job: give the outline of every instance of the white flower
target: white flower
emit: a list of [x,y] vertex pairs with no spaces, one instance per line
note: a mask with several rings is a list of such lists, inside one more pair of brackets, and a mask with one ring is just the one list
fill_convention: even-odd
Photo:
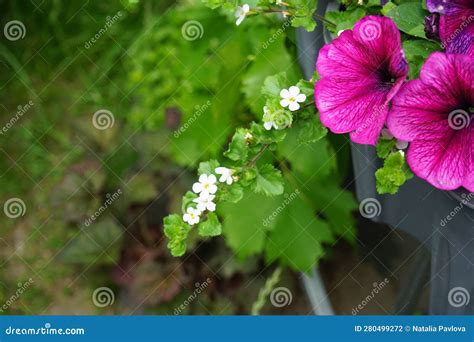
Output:
[[193,200],[193,202],[197,203],[197,209],[201,211],[203,211],[207,210],[212,212],[216,210],[216,205],[213,201],[215,197],[215,195],[209,195],[207,196],[201,196]]
[[270,114],[267,106],[264,106],[263,109],[264,113],[263,117],[264,123],[264,125],[263,125],[266,130],[270,130],[273,128],[278,129],[278,127],[274,121],[273,120],[267,121],[264,120],[268,120],[269,114]]
[[295,86],[291,86],[289,89],[285,89],[281,90],[280,95],[282,99],[279,104],[284,107],[288,107],[290,111],[295,111],[301,108],[299,103],[303,103],[306,99],[306,95],[302,94],[300,94],[300,90],[299,88]]
[[248,14],[250,10],[250,6],[247,4],[242,5],[244,6],[238,6],[235,13],[235,17],[237,18],[236,23],[237,26],[239,26],[245,18],[247,14]]
[[234,170],[224,167],[219,167],[215,169],[215,172],[221,176],[219,179],[220,182],[225,182],[229,185],[232,184],[233,180],[233,178],[232,176],[234,172]]
[[201,193],[202,196],[207,196],[211,194],[213,194],[217,191],[217,187],[215,184],[217,181],[216,177],[213,175],[202,174],[199,178],[199,182],[194,183],[192,187],[193,192],[197,193],[197,194]]
[[192,225],[199,223],[200,219],[201,212],[200,210],[195,208],[190,207],[186,210],[188,211],[183,215],[183,220],[189,224]]

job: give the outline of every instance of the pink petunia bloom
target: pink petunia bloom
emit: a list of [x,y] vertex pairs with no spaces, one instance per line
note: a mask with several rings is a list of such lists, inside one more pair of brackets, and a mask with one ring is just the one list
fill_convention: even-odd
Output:
[[350,133],[351,140],[357,143],[375,145],[385,122],[389,107],[389,102],[396,94],[406,78],[408,71],[408,67],[402,50],[399,30],[391,19],[379,16],[366,16],[356,23],[353,30],[347,30],[341,33],[339,37],[321,49],[317,60],[316,67],[321,78],[315,85],[315,101],[320,113],[321,122],[334,133]]
[[467,54],[474,56],[474,0],[427,0],[426,4],[429,11],[434,14],[427,18],[425,25],[428,38],[432,38],[435,34],[439,35],[442,44],[448,53],[458,53]]
[[449,54],[436,52],[429,57],[421,70],[419,79],[408,82],[402,88],[394,100],[387,121],[388,128],[397,139],[405,140],[411,142],[407,154],[407,162],[414,173],[421,178],[426,180],[437,188],[445,190],[452,190],[462,186],[473,193],[474,189],[474,80],[474,57],[460,54]]

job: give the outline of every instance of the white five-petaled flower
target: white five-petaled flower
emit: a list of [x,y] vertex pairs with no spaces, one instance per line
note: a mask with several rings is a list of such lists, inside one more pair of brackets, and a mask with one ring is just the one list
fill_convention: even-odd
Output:
[[221,176],[219,179],[220,182],[225,182],[229,185],[232,184],[233,180],[233,178],[232,176],[234,172],[234,170],[224,167],[219,167],[215,169],[215,172]]
[[215,184],[217,181],[216,177],[213,175],[202,174],[199,178],[199,182],[194,183],[192,187],[193,192],[197,193],[198,195],[200,192],[200,195],[205,197],[211,194],[214,194],[217,190],[217,185]]
[[212,212],[216,210],[216,205],[213,201],[215,197],[215,195],[208,195],[206,196],[201,196],[193,200],[193,202],[197,203],[197,209],[201,211],[203,211],[207,210]]
[[[278,129],[278,127],[274,121],[272,120],[268,121],[264,121],[264,124],[265,125],[263,125],[266,130],[270,130],[273,128]],[[264,106],[263,108],[264,114],[263,119],[264,117],[264,120],[268,117],[269,113],[269,110],[267,106]]]
[[238,6],[235,13],[235,17],[237,18],[236,23],[237,26],[239,26],[245,18],[249,12],[250,10],[250,6],[247,4],[242,5],[244,6]]
[[295,111],[301,108],[299,103],[303,103],[306,99],[306,95],[300,93],[300,89],[299,88],[295,86],[291,86],[289,89],[285,89],[281,90],[280,95],[282,99],[279,104],[284,107],[288,107],[290,111]]
[[189,207],[186,212],[183,216],[183,220],[189,224],[192,225],[199,223],[200,220],[201,210],[195,208]]

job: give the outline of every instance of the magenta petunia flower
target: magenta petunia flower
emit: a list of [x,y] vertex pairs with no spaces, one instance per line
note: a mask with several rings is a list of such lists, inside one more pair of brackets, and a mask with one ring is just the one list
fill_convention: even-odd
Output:
[[350,133],[351,140],[357,143],[375,145],[379,137],[388,113],[389,101],[394,97],[406,78],[408,70],[408,66],[403,54],[399,30],[391,19],[379,16],[366,16],[356,23],[353,30],[347,30],[341,33],[339,37],[321,49],[317,60],[316,67],[321,78],[315,85],[315,101],[320,113],[321,122],[334,133]]
[[[431,31],[436,29],[443,46],[448,53],[458,53],[467,54],[474,56],[474,0],[427,0],[426,4],[429,11],[434,14],[427,18],[425,25],[428,38],[433,38]],[[439,20],[437,16],[439,13]],[[440,22],[435,24],[438,20]]]
[[406,160],[415,174],[440,189],[451,190],[462,186],[474,193],[474,57],[460,54],[451,54],[436,52],[429,57],[420,72],[420,78],[406,83],[394,99],[387,121],[390,132],[398,139],[410,141]]

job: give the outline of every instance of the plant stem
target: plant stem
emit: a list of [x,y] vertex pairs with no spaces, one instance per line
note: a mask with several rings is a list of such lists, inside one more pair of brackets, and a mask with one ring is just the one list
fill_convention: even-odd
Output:
[[256,301],[253,303],[251,313],[253,315],[260,315],[261,310],[265,304],[267,298],[275,287],[275,285],[279,282],[282,269],[281,267],[277,267],[270,277],[265,283],[263,288],[260,290]]
[[248,164],[248,167],[254,166],[257,161],[259,160],[270,145],[271,144],[266,144],[262,146],[262,147],[259,151],[252,159]]

